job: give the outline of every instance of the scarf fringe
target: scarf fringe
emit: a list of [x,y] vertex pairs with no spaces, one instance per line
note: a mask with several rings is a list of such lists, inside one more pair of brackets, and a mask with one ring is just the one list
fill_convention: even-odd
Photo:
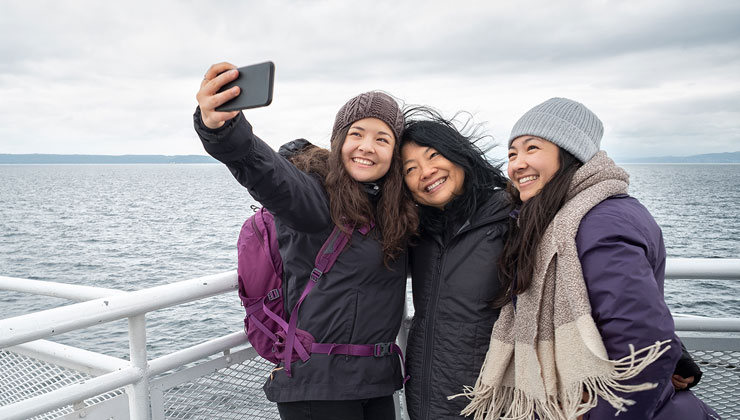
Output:
[[619,412],[627,412],[627,406],[633,405],[634,401],[617,395],[616,392],[636,392],[655,388],[657,383],[646,383],[630,385],[621,382],[635,377],[670,348],[670,340],[664,340],[636,351],[630,344],[630,355],[612,362],[614,368],[608,376],[589,377],[572,384],[557,396],[548,396],[545,400],[534,398],[518,388],[507,386],[490,386],[478,381],[474,387],[466,386],[462,393],[447,397],[451,399],[463,396],[472,401],[459,413],[466,417],[472,415],[474,420],[519,420],[532,419],[535,413],[542,420],[572,420],[587,412],[597,405],[599,396],[608,403]]

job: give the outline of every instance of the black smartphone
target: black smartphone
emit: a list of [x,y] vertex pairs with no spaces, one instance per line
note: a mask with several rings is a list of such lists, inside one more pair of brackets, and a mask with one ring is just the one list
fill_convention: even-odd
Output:
[[220,92],[235,86],[240,86],[240,93],[238,96],[216,108],[216,111],[226,112],[259,107],[268,106],[272,100],[274,76],[274,71],[275,67],[272,61],[266,62],[238,68],[239,74],[238,78],[222,87],[219,91]]

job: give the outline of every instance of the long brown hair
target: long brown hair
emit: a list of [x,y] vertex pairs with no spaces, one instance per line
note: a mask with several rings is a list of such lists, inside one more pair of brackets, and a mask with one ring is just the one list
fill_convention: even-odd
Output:
[[309,174],[315,174],[317,178],[319,178],[322,184],[325,184],[325,179],[328,174],[328,162],[330,154],[329,150],[310,144],[288,158],[299,170]]
[[566,150],[559,148],[559,168],[539,193],[522,204],[519,193],[511,183],[507,185],[507,190],[514,205],[520,209],[518,217],[510,219],[507,236],[499,262],[499,278],[502,284],[502,292],[493,302],[493,307],[501,307],[508,303],[513,297],[526,291],[530,285],[536,262],[537,251],[541,238],[552,220],[565,203],[567,195],[573,176],[582,163]]
[[342,229],[347,223],[359,226],[375,223],[382,236],[382,249],[385,266],[405,251],[408,240],[417,234],[419,220],[416,208],[409,194],[404,187],[400,149],[400,140],[396,138],[390,168],[384,177],[378,182],[383,185],[377,206],[373,206],[362,184],[354,180],[347,172],[342,161],[341,150],[349,130],[348,126],[338,130],[331,140],[331,149],[328,161],[328,171],[325,184],[329,196],[331,217],[335,224]]

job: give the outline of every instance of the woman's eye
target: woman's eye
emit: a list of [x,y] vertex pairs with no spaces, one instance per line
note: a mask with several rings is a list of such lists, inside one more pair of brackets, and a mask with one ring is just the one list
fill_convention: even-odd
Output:
[[530,145],[527,147],[527,151],[530,151],[539,149],[540,148],[534,145]]
[[516,157],[516,153],[509,153],[508,155],[508,159],[511,160]]
[[438,152],[433,152],[432,154],[431,152],[430,159],[435,157],[441,154]]
[[405,174],[409,174],[413,169],[416,169],[413,167],[409,167],[405,169]]
[[382,142],[389,144],[389,140],[385,138],[381,138],[383,137],[379,138],[376,140]]

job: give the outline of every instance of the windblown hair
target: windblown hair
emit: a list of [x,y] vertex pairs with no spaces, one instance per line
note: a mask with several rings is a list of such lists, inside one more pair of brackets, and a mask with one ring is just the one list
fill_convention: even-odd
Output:
[[331,140],[331,149],[328,160],[328,173],[324,184],[329,196],[331,217],[335,224],[343,229],[347,223],[359,226],[374,223],[382,235],[382,250],[386,267],[404,252],[408,242],[417,232],[419,220],[417,211],[409,193],[405,190],[402,172],[402,164],[400,154],[400,143],[397,139],[394,147],[391,164],[386,175],[377,182],[381,187],[380,197],[376,206],[371,202],[363,184],[353,179],[347,172],[342,161],[341,153],[349,128],[348,126],[338,130]]
[[[482,125],[473,124],[469,114],[459,113],[449,120],[441,116],[439,112],[431,108],[422,106],[414,106],[405,110],[406,125],[400,144],[413,143],[421,146],[433,148],[454,164],[463,169],[465,176],[463,193],[446,205],[444,211],[428,206],[420,206],[421,210],[420,222],[422,229],[441,234],[453,224],[461,224],[475,212],[480,204],[486,201],[494,189],[506,187],[507,181],[501,170],[501,163],[491,162],[484,154],[493,147],[491,135],[482,134]],[[468,115],[460,130],[454,124],[461,115]]]
[[507,190],[514,205],[520,208],[518,218],[510,218],[506,241],[499,262],[499,278],[502,284],[502,293],[493,302],[493,307],[502,307],[509,302],[514,296],[522,293],[529,288],[534,272],[537,250],[545,231],[556,215],[566,202],[566,198],[573,176],[582,163],[566,150],[559,148],[559,168],[539,193],[522,204],[518,190],[510,183]]
[[300,170],[306,173],[315,175],[320,180],[322,184],[325,184],[325,180],[328,174],[328,162],[330,154],[329,150],[310,144],[309,144],[288,159]]

